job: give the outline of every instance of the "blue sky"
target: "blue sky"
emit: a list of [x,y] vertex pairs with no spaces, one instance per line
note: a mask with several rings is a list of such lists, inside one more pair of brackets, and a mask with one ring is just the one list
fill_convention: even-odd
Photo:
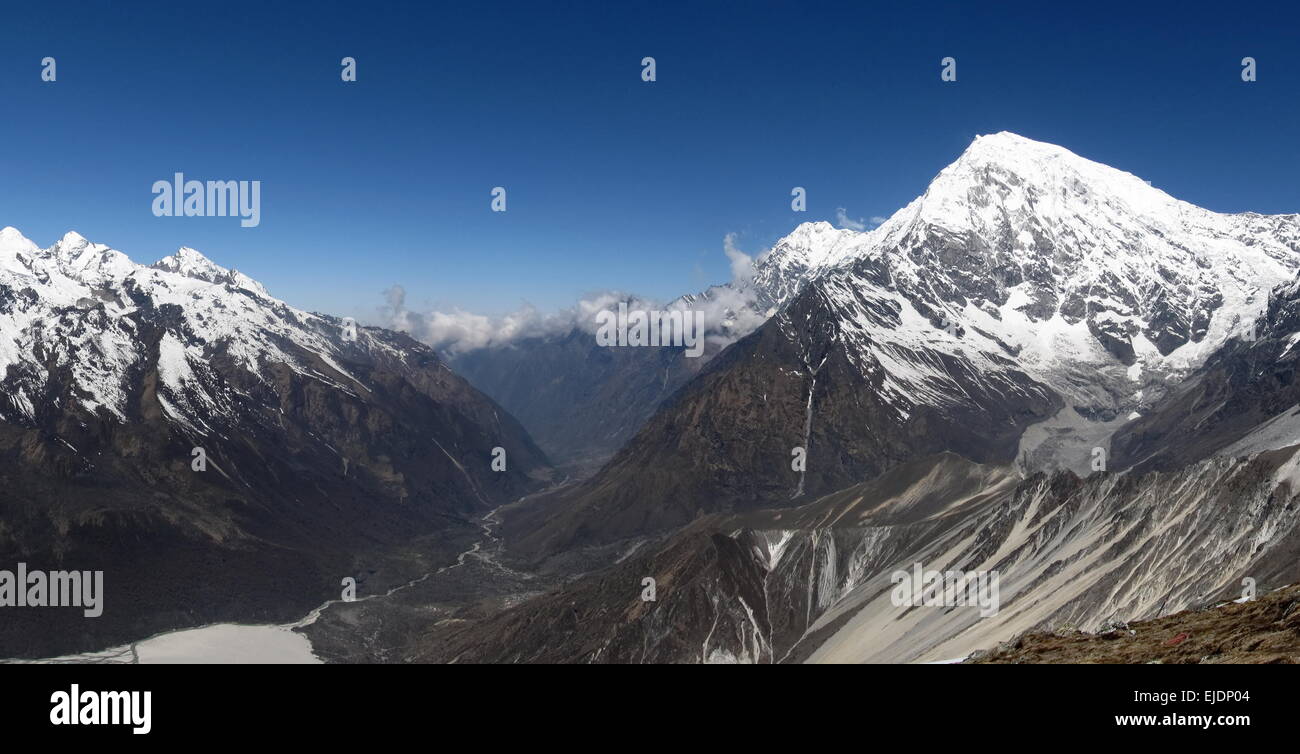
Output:
[[[590,290],[617,289],[665,299],[730,277],[721,239],[734,231],[741,249],[756,254],[803,220],[833,219],[839,206],[855,218],[888,215],[911,199],[978,134],[1011,130],[1138,174],[1176,196],[1219,211],[1300,211],[1300,47],[1294,42],[1299,14],[1258,4],[1200,9],[1188,4],[1090,4],[1071,11],[1049,4],[924,3],[312,3],[267,3],[31,3],[6,8],[0,66],[0,220],[46,246],[70,228],[148,262],[187,244],[260,280],[278,297],[310,309],[372,319],[384,289],[397,282],[408,290],[408,306],[499,313],[528,302],[544,309],[564,306]],[[262,223],[247,230],[234,218],[156,218],[149,187],[179,170],[189,178],[262,180]],[[491,213],[489,191],[498,184],[508,189],[508,212]],[[808,188],[808,212],[790,211],[791,187]],[[956,57],[958,82],[941,83],[939,60]],[[357,58],[358,82],[341,82],[339,60]],[[1259,81],[1242,83],[1240,59],[1257,58]],[[57,58],[58,82],[40,81],[40,59]],[[656,57],[658,81],[642,83],[640,60]]]

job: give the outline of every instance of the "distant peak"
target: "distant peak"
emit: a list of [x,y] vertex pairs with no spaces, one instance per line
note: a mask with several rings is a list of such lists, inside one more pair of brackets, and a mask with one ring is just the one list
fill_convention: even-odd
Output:
[[802,222],[758,259],[759,267],[780,269],[787,268],[810,269],[825,266],[842,256],[848,248],[866,238],[869,234],[837,227],[825,220]]
[[0,230],[0,246],[7,250],[16,251],[23,251],[32,253],[38,250],[37,245],[12,226],[7,226]]
[[844,237],[854,235],[854,231],[838,228],[829,222],[822,220],[801,223],[774,245],[773,251],[780,250],[788,256],[795,252],[797,256],[818,256],[828,247],[837,243]]
[[791,233],[791,235],[799,234],[802,235],[814,235],[826,233],[837,233],[841,230],[828,221],[822,220],[800,223]]
[[159,260],[152,266],[162,268],[174,268],[185,265],[217,266],[213,262],[200,252],[190,247],[180,247],[175,253]]
[[266,297],[271,296],[259,282],[233,269],[226,268],[212,261],[199,251],[189,247],[181,247],[177,252],[150,265],[151,269],[175,273],[189,278],[212,283],[231,284]]
[[200,252],[190,247],[182,247],[172,255],[163,258],[154,263],[151,268],[175,273],[192,278],[212,282],[222,281],[229,278],[230,271],[213,262]]
[[7,226],[0,230],[0,239],[8,241],[26,241],[30,242],[19,230],[11,226]]
[[62,262],[70,262],[78,258],[83,254],[89,251],[108,249],[92,243],[75,231],[69,230],[48,249],[43,252]]
[[180,247],[173,257],[178,259],[197,262],[204,262],[210,264],[215,264],[199,251],[190,247]]

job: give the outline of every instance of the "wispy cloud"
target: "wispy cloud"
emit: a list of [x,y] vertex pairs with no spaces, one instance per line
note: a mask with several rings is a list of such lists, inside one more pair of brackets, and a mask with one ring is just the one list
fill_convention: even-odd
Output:
[[753,258],[739,249],[735,243],[737,233],[727,233],[723,240],[724,252],[731,264],[732,282],[738,284],[752,280],[754,273]]
[[407,308],[405,287],[397,283],[383,292],[385,303],[379,310],[381,326],[402,331],[440,350],[455,354],[477,349],[504,346],[523,338],[563,335],[576,330],[594,334],[597,328],[596,315],[599,311],[616,309],[620,302],[627,302],[631,309],[690,309],[704,312],[706,339],[718,350],[755,329],[765,320],[756,309],[753,292],[748,284],[754,276],[754,258],[738,248],[734,232],[723,238],[723,251],[730,263],[732,286],[713,286],[700,295],[675,300],[666,304],[631,294],[610,290],[589,294],[570,307],[546,314],[528,304],[502,316],[488,316],[462,310],[419,312]]
[[519,339],[567,333],[576,328],[595,333],[595,312],[618,305],[619,301],[630,301],[638,305],[645,305],[640,299],[613,291],[600,292],[584,297],[573,306],[546,314],[531,305],[525,305],[513,312],[498,316],[482,315],[460,309],[422,313],[406,308],[406,293],[402,285],[395,285],[383,292],[387,303],[380,310],[380,319],[383,326],[402,331],[436,348],[454,352],[504,345]]
[[854,219],[849,216],[843,207],[836,208],[836,216],[835,223],[838,227],[850,229],[857,231],[863,231],[867,228],[863,218]]

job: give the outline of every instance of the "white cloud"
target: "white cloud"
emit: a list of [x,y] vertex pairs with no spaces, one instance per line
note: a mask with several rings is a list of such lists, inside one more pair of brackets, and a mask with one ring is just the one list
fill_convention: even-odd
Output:
[[616,291],[602,291],[587,295],[570,307],[546,315],[529,305],[502,316],[488,316],[457,309],[448,312],[436,311],[425,314],[408,309],[405,302],[406,292],[403,286],[396,284],[384,291],[385,305],[380,310],[381,326],[406,332],[415,338],[441,350],[457,353],[488,347],[503,346],[522,338],[565,334],[575,329],[594,334],[597,328],[595,318],[599,311],[616,309],[619,303],[627,301],[630,309],[689,309],[703,312],[707,342],[719,349],[753,331],[765,321],[763,314],[757,311],[753,293],[748,284],[754,275],[753,258],[736,247],[734,232],[723,238],[723,251],[730,263],[732,286],[712,286],[702,294],[678,299],[666,304]]
[[865,231],[866,225],[862,218],[854,219],[848,216],[844,207],[838,207],[836,210],[836,218],[835,223],[838,227],[850,229],[857,231]]
[[530,305],[521,306],[518,310],[499,316],[477,314],[459,309],[448,311],[433,311],[426,314],[409,310],[405,304],[405,291],[401,285],[395,285],[383,292],[387,303],[380,311],[382,326],[406,332],[411,336],[436,348],[457,352],[507,344],[518,339],[568,333],[575,328],[595,333],[595,312],[617,306],[618,301],[631,301],[636,306],[653,306],[634,297],[611,291],[596,293],[584,298],[571,307],[547,314]]
[[870,219],[870,223],[874,226],[880,225],[887,221],[888,217],[876,216],[872,216]]
[[751,280],[754,274],[753,258],[742,251],[735,245],[736,233],[727,233],[723,240],[724,252],[731,263],[732,283],[742,283]]

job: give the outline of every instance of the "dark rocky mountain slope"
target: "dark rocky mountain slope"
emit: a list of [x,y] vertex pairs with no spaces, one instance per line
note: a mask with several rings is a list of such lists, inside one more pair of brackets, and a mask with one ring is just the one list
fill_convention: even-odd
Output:
[[[220,621],[285,621],[340,593],[344,576],[365,581],[372,566],[401,545],[422,537],[422,558],[439,563],[477,530],[468,519],[536,488],[549,469],[545,458],[514,418],[455,374],[427,347],[405,336],[300,311],[270,297],[258,283],[185,250],[151,267],[136,266],[119,253],[71,234],[50,249],[39,249],[10,229],[0,232],[0,365],[6,401],[0,401],[0,564],[46,570],[104,571],[104,615],[87,619],[75,608],[11,608],[0,623],[0,656],[46,656],[140,639],[164,629]],[[494,447],[506,449],[507,471],[493,472],[490,466]],[[195,448],[202,448],[207,467],[196,471]]]

